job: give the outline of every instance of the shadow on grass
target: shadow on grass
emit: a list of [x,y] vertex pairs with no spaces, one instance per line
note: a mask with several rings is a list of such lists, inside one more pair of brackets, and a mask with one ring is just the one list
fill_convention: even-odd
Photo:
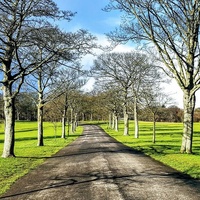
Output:
[[16,135],[18,133],[28,132],[37,131],[39,129],[35,128],[30,128],[32,129],[25,129],[17,130],[15,131]]

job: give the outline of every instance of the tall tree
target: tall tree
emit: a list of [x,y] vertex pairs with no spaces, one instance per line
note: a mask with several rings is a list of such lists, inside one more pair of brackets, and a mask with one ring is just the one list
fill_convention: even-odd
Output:
[[192,153],[193,127],[193,119],[195,104],[195,93],[200,87],[200,48],[199,39],[200,33],[199,29],[200,25],[199,23],[200,19],[200,0],[181,0],[183,1],[175,0],[110,0],[110,3],[105,10],[109,11],[115,9],[120,10],[128,16],[123,18],[122,24],[119,29],[109,34],[110,38],[117,43],[124,42],[131,40],[146,42],[151,42],[157,50],[162,62],[166,65],[165,69],[166,73],[176,79],[176,80],[183,92],[184,98],[184,124],[181,151],[182,152]]
[[133,66],[135,71],[135,75],[133,76],[131,88],[133,98],[134,106],[134,112],[135,132],[135,138],[139,138],[139,131],[138,112],[138,103],[140,99],[140,97],[143,92],[143,90],[146,86],[147,85],[157,85],[155,84],[162,82],[160,81],[164,81],[164,79],[161,79],[161,74],[159,68],[154,64],[154,60],[151,55],[140,53],[135,53],[134,56],[134,64]]
[[61,138],[66,138],[66,130],[67,114],[70,103],[70,99],[72,99],[73,95],[72,95],[75,91],[78,92],[83,85],[84,85],[86,80],[84,79],[85,71],[80,69],[80,67],[73,68],[61,69],[60,68],[58,75],[54,81],[55,81],[55,84],[52,86],[54,87],[52,91],[57,94],[60,93],[62,94],[61,98],[62,98],[61,104],[62,120],[62,133]]
[[122,104],[123,108],[124,120],[124,135],[129,135],[129,123],[128,104],[129,94],[132,83],[133,76],[135,75],[133,58],[131,53],[111,53],[107,54],[103,54],[98,57],[94,62],[93,72],[95,73],[95,77],[100,81],[104,81],[104,85],[107,81],[108,84],[118,86],[121,90],[121,94],[123,98],[123,102]]
[[135,137],[138,138],[139,134],[137,114],[137,104],[138,100],[141,90],[142,86],[148,84],[154,80],[155,82],[155,79],[159,80],[159,74],[154,65],[152,61],[147,55],[139,52],[131,52],[129,53],[116,53],[104,54],[98,57],[96,61],[94,62],[94,66],[93,70],[97,78],[101,81],[103,80],[104,84],[107,82],[110,86],[111,85],[116,88],[117,86],[121,91],[121,95],[124,99],[122,105],[123,105],[124,121],[124,135],[128,135],[129,130],[128,123],[128,111],[129,105],[128,107],[128,102],[132,96],[134,97],[135,107],[134,105],[135,115],[135,124],[136,122],[135,131]]
[[162,111],[162,107],[165,106],[171,102],[173,100],[164,93],[162,88],[157,85],[153,85],[151,84],[143,88],[143,91],[141,97],[143,104],[143,106],[147,108],[150,112],[152,116],[153,124],[153,133],[152,142],[155,143],[156,143],[156,122],[159,117],[159,114],[164,111]]
[[3,77],[1,81],[2,86],[3,90],[4,108],[5,118],[5,134],[4,147],[2,157],[6,157],[15,156],[14,151],[14,140],[15,110],[15,98],[20,89],[26,75],[30,73],[42,65],[49,60],[52,56],[56,54],[55,50],[47,57],[43,60],[39,62],[32,60],[34,54],[33,50],[36,43],[43,43],[46,47],[46,43],[42,40],[44,37],[36,38],[35,36],[40,33],[43,28],[49,26],[48,19],[65,19],[69,20],[71,16],[74,15],[70,12],[64,12],[60,11],[54,2],[50,0],[29,0],[31,1],[23,0],[2,0],[0,3],[0,53],[1,73]]

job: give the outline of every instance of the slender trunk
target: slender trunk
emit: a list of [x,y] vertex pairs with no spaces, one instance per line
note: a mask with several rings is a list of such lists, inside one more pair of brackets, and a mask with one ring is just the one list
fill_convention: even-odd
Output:
[[82,121],[85,121],[85,115],[86,114],[82,113]]
[[113,114],[109,113],[109,128],[112,128],[112,115]]
[[38,100],[37,111],[38,119],[37,117],[38,123],[38,141],[37,146],[44,146],[43,135],[43,107],[44,105],[42,84],[42,73],[41,69],[39,69],[38,74]]
[[64,117],[64,113],[63,112],[62,123],[62,133],[61,138],[65,139],[66,137],[66,117]]
[[65,101],[64,105],[65,103],[64,107],[62,119],[62,134],[61,138],[64,138],[65,140],[66,136],[66,123],[67,111],[68,107],[67,98],[67,94],[65,94]]
[[11,157],[15,157],[14,151],[15,137],[15,100],[13,97],[12,99],[11,88],[10,86],[4,86],[3,88],[3,92],[4,98],[3,96],[4,102],[4,106],[5,124],[5,132],[4,145],[2,157],[4,158]]
[[68,124],[67,135],[68,138],[70,134],[70,123],[69,116],[67,120]]
[[181,153],[192,153],[192,149],[193,135],[193,120],[195,104],[195,94],[191,96],[189,90],[185,90],[184,93],[184,116],[183,127],[184,125],[183,132],[182,141],[181,150],[180,148]]
[[117,131],[119,130],[118,127],[118,117],[119,116],[115,115],[115,131],[119,132]]
[[76,129],[78,125],[77,119],[77,115],[79,114],[75,113],[74,115],[74,119],[73,132],[76,132]]
[[115,112],[113,112],[112,115],[112,127],[110,128],[115,129]]
[[74,124],[73,113],[73,108],[71,108],[71,133],[74,133],[74,126],[73,128]]
[[39,99],[38,106],[38,141],[37,146],[44,146],[43,135],[43,104],[41,99]]
[[156,120],[155,113],[153,113],[153,137],[152,142],[155,143],[156,143]]
[[124,135],[129,135],[129,118],[126,105],[124,105]]
[[137,102],[137,98],[135,95],[134,106],[134,115],[135,129],[135,138],[139,138],[139,130],[138,117],[138,113]]

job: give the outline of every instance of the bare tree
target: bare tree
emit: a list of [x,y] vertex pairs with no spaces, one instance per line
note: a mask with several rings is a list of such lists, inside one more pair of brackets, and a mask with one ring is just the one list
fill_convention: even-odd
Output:
[[62,116],[62,133],[61,138],[66,138],[66,129],[67,115],[68,109],[70,105],[70,100],[72,99],[74,91],[76,91],[78,92],[84,84],[85,84],[86,80],[83,76],[87,73],[85,71],[80,69],[80,67],[75,67],[77,68],[71,68],[63,69],[59,70],[59,72],[57,78],[56,77],[54,87],[52,92],[57,94],[60,93],[62,94],[61,108]]
[[150,84],[144,88],[141,96],[143,106],[147,108],[150,112],[152,114],[153,126],[153,133],[152,142],[155,143],[156,143],[156,122],[159,116],[160,112],[162,112],[162,110],[161,108],[172,102],[172,100],[168,95],[164,93],[162,88],[157,85],[154,85],[154,86]]
[[108,127],[113,129],[116,131],[118,131],[118,123],[119,117],[122,112],[122,107],[123,99],[121,95],[121,90],[118,86],[113,84],[113,85],[102,83],[98,83],[98,81],[95,85],[94,89],[96,90],[97,86],[99,91],[98,94],[98,98],[99,102],[98,107],[101,108],[101,111],[99,109],[99,112],[104,111],[105,113],[106,111],[106,116],[108,116],[109,122]]
[[133,98],[134,108],[134,112],[135,132],[135,138],[139,138],[139,131],[138,112],[138,103],[140,100],[140,96],[142,95],[143,91],[144,88],[148,85],[155,85],[160,82],[165,80],[162,78],[161,80],[161,73],[159,69],[154,63],[154,60],[151,55],[150,57],[148,54],[140,53],[135,53],[134,56],[134,65],[135,75],[132,80],[131,90]]
[[123,18],[122,24],[119,29],[110,34],[110,39],[118,43],[136,40],[153,44],[160,56],[161,60],[166,66],[165,70],[167,74],[175,78],[183,92],[184,98],[184,125],[181,149],[181,152],[192,153],[193,127],[193,119],[195,104],[195,93],[200,87],[200,54],[200,48],[199,39],[200,33],[199,29],[200,13],[200,4],[199,0],[183,0],[181,1],[175,0],[110,0],[110,3],[106,9],[108,11],[115,9],[123,11],[128,16]]
[[39,62],[33,61],[34,52],[32,51],[37,43],[43,43],[43,37],[38,38],[34,37],[45,27],[49,26],[48,19],[65,19],[69,20],[73,13],[69,12],[64,12],[60,11],[54,2],[50,0],[32,0],[28,1],[20,0],[2,0],[0,3],[0,51],[1,73],[3,77],[1,81],[3,92],[4,105],[5,121],[5,133],[4,148],[3,152],[2,157],[6,157],[15,156],[14,151],[14,141],[15,109],[15,98],[21,87],[24,81],[24,77],[29,74],[37,68],[41,66],[56,54],[55,50],[47,57],[43,60]]
[[116,131],[118,131],[118,120],[121,110],[122,99],[121,98],[121,92],[118,87],[113,87],[108,90],[107,90],[105,94],[106,94],[106,100],[107,98],[106,104],[107,102],[107,107],[111,114],[110,118],[109,122],[110,120],[109,126]]
[[130,53],[112,53],[99,56],[95,62],[94,61],[94,66],[93,70],[96,77],[101,81],[103,81],[104,85],[107,83],[115,88],[118,87],[118,90],[121,90],[121,96],[123,97],[123,101],[122,106],[123,104],[124,122],[124,135],[128,135],[128,117],[129,119],[128,110],[129,106],[128,103],[131,97],[134,97],[134,107],[135,125],[136,123],[135,130],[135,137],[137,138],[139,137],[139,133],[137,113],[137,106],[138,100],[142,87],[156,79],[159,80],[159,71],[154,65],[152,60],[146,55],[142,53],[138,52],[132,52]]
[[129,91],[132,84],[132,80],[134,75],[135,75],[134,67],[134,63],[130,53],[112,53],[108,54],[103,54],[98,57],[94,62],[93,72],[94,72],[96,78],[100,81],[104,81],[104,85],[106,82],[112,85],[118,85],[118,86],[121,90],[121,94],[123,98],[123,103],[124,125],[124,135],[129,135],[129,122],[128,107]]

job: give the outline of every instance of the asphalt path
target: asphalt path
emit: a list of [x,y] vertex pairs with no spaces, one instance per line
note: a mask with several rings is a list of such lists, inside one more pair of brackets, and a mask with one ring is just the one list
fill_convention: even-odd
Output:
[[0,199],[41,200],[103,200],[177,200],[200,200],[200,181],[192,179],[187,176],[180,173],[175,170],[160,163],[139,152],[133,150],[118,142],[109,136],[97,126],[91,125],[86,125],[82,136],[65,148],[60,151],[51,158],[47,159],[43,164],[14,183],[10,190],[0,198]]

